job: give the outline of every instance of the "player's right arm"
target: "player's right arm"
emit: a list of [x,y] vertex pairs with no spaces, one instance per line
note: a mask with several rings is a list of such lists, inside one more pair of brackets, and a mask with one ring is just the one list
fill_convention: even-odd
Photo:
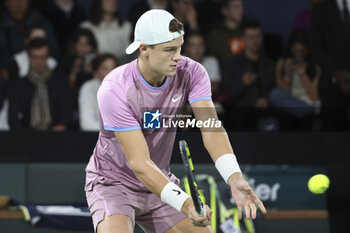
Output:
[[[139,128],[138,130],[127,131],[121,132],[114,132],[117,139],[121,145],[128,162],[132,170],[138,179],[152,192],[163,199],[162,194],[164,197],[164,190],[170,181],[161,171],[154,163],[151,159],[146,141],[142,132]],[[195,225],[202,226],[209,225],[210,215],[209,213],[207,217],[201,217],[196,213],[193,202],[191,198],[187,198],[182,206],[181,211],[189,217]],[[211,213],[210,209],[207,206],[207,212]],[[177,197],[175,191],[175,198]]]
[[146,141],[141,130],[136,130],[121,132],[114,132],[114,133],[122,147],[125,155],[131,168],[137,177],[150,191],[154,193],[160,197],[162,190],[166,184],[170,182],[169,180],[154,163],[151,159]]

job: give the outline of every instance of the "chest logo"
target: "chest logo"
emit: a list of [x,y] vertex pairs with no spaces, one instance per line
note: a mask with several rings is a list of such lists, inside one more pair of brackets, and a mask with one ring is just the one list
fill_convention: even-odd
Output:
[[181,99],[182,95],[182,93],[179,97],[175,98],[173,96],[172,101],[174,103]]

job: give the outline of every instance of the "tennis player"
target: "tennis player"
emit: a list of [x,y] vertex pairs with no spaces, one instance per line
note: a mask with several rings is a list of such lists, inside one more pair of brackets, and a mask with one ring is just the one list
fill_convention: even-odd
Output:
[[[95,148],[86,169],[86,182],[85,189],[88,203],[92,216],[95,231],[99,233],[132,233],[136,222],[147,233],[158,233],[162,232],[173,233],[211,233],[210,222],[211,210],[206,206],[207,216],[201,217],[196,212],[191,198],[178,187],[179,181],[170,171],[169,166],[175,138],[175,130],[169,130],[164,127],[159,129],[145,129],[143,122],[146,113],[152,113],[152,121],[158,120],[161,114],[176,114],[188,100],[191,105],[197,120],[205,120],[209,118],[217,118],[211,95],[210,80],[206,71],[199,63],[180,55],[181,47],[184,41],[183,25],[169,13],[163,10],[150,10],[143,14],[137,22],[135,29],[135,41],[125,50],[128,55],[138,50],[140,54],[137,59],[110,72],[101,84],[97,95],[100,114],[100,134]],[[243,208],[247,218],[256,218],[257,205],[265,214],[264,206],[243,178],[225,130],[221,127],[219,131],[201,130],[204,144],[213,160],[218,171],[230,186],[241,217]],[[154,112],[145,112],[146,108]]]

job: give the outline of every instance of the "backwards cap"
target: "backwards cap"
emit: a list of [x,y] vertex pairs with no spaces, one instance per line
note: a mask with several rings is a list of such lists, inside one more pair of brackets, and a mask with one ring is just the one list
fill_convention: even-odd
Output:
[[153,9],[146,12],[139,18],[136,24],[134,32],[134,42],[129,45],[126,50],[126,54],[130,54],[136,51],[142,43],[149,45],[153,45],[171,41],[185,34],[183,30],[179,32],[170,32],[169,27],[170,22],[176,18],[171,14],[164,10],[157,9]]

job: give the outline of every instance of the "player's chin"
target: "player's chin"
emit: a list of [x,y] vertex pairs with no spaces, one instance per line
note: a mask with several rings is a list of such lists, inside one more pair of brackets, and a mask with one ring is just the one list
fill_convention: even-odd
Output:
[[174,76],[176,73],[176,69],[171,69],[167,72],[167,76]]

